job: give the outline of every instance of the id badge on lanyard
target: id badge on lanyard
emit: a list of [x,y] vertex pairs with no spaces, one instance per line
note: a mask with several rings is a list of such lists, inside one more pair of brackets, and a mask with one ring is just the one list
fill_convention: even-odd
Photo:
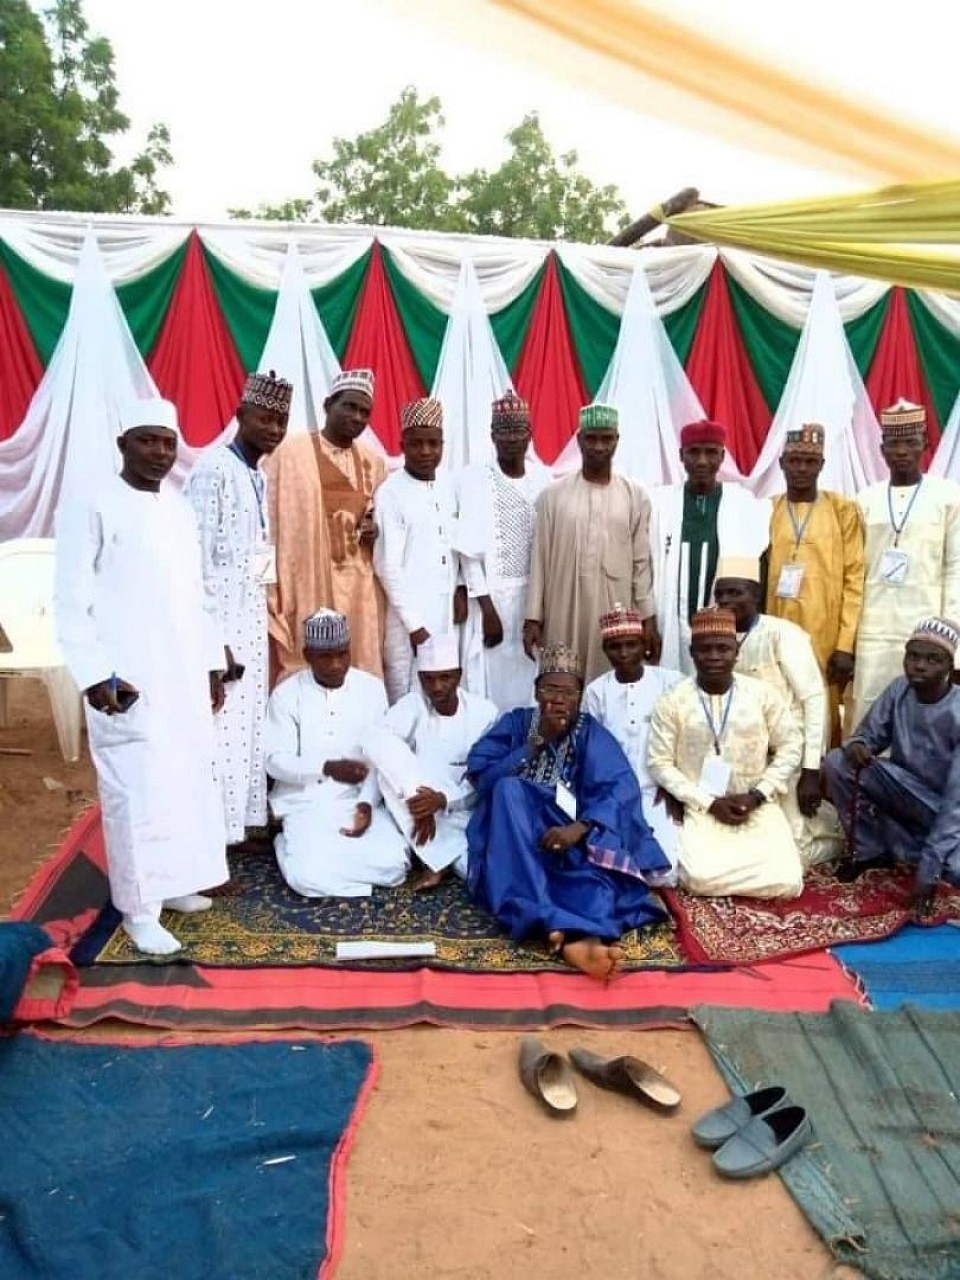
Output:
[[273,544],[263,543],[257,546],[254,551],[253,564],[254,578],[257,585],[264,586],[277,584],[276,549]]
[[776,591],[777,599],[795,599],[799,598],[805,571],[804,566],[799,564],[784,564],[781,568]]

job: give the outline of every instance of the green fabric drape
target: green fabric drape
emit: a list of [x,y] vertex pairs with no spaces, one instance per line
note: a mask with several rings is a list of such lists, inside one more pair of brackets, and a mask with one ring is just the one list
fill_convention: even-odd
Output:
[[844,329],[856,364],[862,378],[867,378],[888,313],[891,296],[890,290],[858,317],[846,323]]
[[389,285],[409,347],[424,387],[429,391],[433,386],[448,318],[444,312],[436,306],[407,279],[396,264],[389,250],[383,249],[383,261]]
[[663,318],[663,323],[669,338],[681,363],[685,366],[690,353],[703,309],[707,291],[706,281],[686,303]]
[[490,315],[491,326],[505,363],[512,376],[515,371],[529,327],[533,309],[542,286],[546,265],[546,260],[537,271],[531,280],[512,302],[500,310]]
[[273,318],[278,294],[274,291],[249,284],[229,268],[208,249],[206,245],[202,245],[203,257],[211,276],[212,284],[244,370],[249,372],[257,370]]
[[0,239],[0,261],[8,277],[12,291],[25,320],[38,355],[44,366],[48,364],[65,325],[72,295],[72,286],[42,273],[11,249],[7,243]]
[[372,250],[368,250],[342,273],[326,284],[312,288],[311,295],[322,324],[338,361],[342,362],[354,324],[357,308],[369,266]]
[[175,252],[142,276],[116,287],[115,291],[137,347],[144,360],[149,359],[159,335],[178,281],[187,250],[188,239]]
[[734,314],[766,404],[771,413],[775,413],[785,387],[801,332],[769,313],[726,271],[726,278]]
[[557,262],[559,280],[564,306],[575,350],[577,354],[584,382],[591,399],[595,397],[614,353],[620,328],[621,317],[593,299],[558,257]]
[[960,337],[942,325],[919,296],[912,291],[907,291],[906,300],[914,335],[925,377],[936,406],[941,428],[945,428],[960,389]]

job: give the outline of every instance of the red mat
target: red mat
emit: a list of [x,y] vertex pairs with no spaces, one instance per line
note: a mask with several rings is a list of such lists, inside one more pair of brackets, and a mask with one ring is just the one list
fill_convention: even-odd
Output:
[[[891,870],[871,870],[849,885],[840,882],[819,867],[808,871],[804,891],[796,900],[766,901],[736,897],[713,898],[695,897],[679,889],[662,893],[679,931],[681,951],[692,964],[752,965],[806,954],[845,943],[876,941],[891,936],[914,920],[908,906],[914,871],[902,865]],[[960,918],[960,890],[939,884],[933,912],[921,922],[932,926]]]
[[[773,1010],[822,1011],[836,998],[859,999],[855,983],[832,957],[824,953],[786,962],[718,972],[650,971],[627,974],[606,986],[574,973],[470,974],[425,969],[391,973],[323,968],[226,969],[179,964],[93,966],[80,972],[80,987],[72,1010],[58,1025],[79,1028],[109,1019],[179,1031],[298,1028],[316,1030],[373,1029],[426,1023],[463,1027],[520,1029],[560,1025],[636,1027],[683,1024],[690,1006],[705,1003]],[[94,920],[106,897],[104,852],[98,810],[78,818],[55,857],[34,878],[16,908],[15,917],[41,923],[62,946],[70,946]]]

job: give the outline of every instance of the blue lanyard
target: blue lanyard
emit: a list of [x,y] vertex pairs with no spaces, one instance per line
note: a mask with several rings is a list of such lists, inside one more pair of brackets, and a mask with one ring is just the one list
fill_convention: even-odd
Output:
[[795,539],[794,556],[798,552],[805,533],[814,509],[819,498],[819,494],[811,504],[806,515],[801,523],[798,523],[797,518],[792,505],[788,499],[786,503],[789,517],[793,528]]
[[262,534],[266,534],[266,523],[263,506],[265,493],[265,482],[264,478],[257,468],[250,465],[236,441],[232,441],[228,446],[229,451],[242,462],[249,476],[256,500],[259,520]]
[[894,534],[894,547],[898,546],[899,538],[905,527],[921,487],[923,479],[921,476],[912,494],[903,517],[899,525],[895,521],[892,504],[892,485],[888,485],[888,508],[890,524]]
[[732,683],[727,695],[718,732],[711,708],[708,702],[698,688],[698,693],[707,723],[713,738],[715,753],[718,757],[721,753],[721,741],[725,732],[731,708],[735,685]]

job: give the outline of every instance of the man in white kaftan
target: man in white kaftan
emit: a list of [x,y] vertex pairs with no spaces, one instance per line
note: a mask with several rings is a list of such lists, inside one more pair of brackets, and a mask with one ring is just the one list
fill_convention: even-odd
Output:
[[380,532],[373,551],[374,568],[388,601],[384,643],[384,675],[388,698],[392,704],[414,687],[417,648],[430,637],[454,633],[459,638],[459,626],[466,614],[466,593],[459,581],[456,496],[451,478],[437,471],[443,449],[442,408],[439,401],[427,398],[402,407],[403,468],[391,474],[375,492],[373,516]]
[[901,401],[881,413],[882,451],[890,472],[889,481],[877,483],[860,492],[857,499],[864,516],[866,572],[862,611],[856,644],[851,723],[844,724],[846,735],[854,731],[875,700],[901,672],[903,648],[917,623],[926,616],[960,618],[960,485],[920,471],[926,443],[926,421],[924,408]]
[[740,484],[719,482],[717,477],[724,458],[726,428],[721,424],[705,420],[682,427],[680,457],[688,476],[686,483],[652,489],[650,535],[655,558],[653,571],[659,629],[662,642],[661,661],[669,668],[691,673],[693,668],[690,652],[690,618],[711,602],[717,561],[722,554],[737,554],[761,557],[769,544],[770,501],[757,499]]
[[638,612],[617,606],[599,619],[603,650],[613,669],[592,682],[584,691],[583,708],[612,734],[627,757],[640,785],[643,813],[670,864],[669,871],[646,875],[647,882],[657,886],[671,886],[677,883],[678,825],[671,817],[647,765],[649,729],[653,711],[661,695],[684,678],[681,673],[658,666],[644,665],[644,645],[642,620]]
[[350,665],[350,634],[346,616],[324,608],[303,622],[303,653],[308,666],[280,683],[270,695],[266,733],[266,765],[275,782],[270,804],[283,829],[274,842],[278,865],[289,888],[306,897],[369,897],[374,886],[392,887],[403,883],[407,868],[405,843],[382,805],[375,775],[364,760],[364,741],[388,709],[383,681]]
[[146,954],[171,955],[181,944],[160,922],[161,909],[192,911],[210,908],[211,901],[197,892],[227,880],[223,813],[215,770],[216,742],[212,705],[223,697],[218,677],[224,666],[224,645],[209,598],[205,596],[196,524],[191,508],[178,492],[161,484],[176,459],[178,436],[176,408],[165,400],[138,401],[124,414],[118,446],[124,459],[122,473],[89,498],[65,506],[58,512],[55,605],[58,639],[70,672],[85,695],[89,744],[98,779],[111,898],[133,943]]
[[237,413],[238,430],[231,444],[204,451],[188,477],[185,492],[194,508],[200,533],[205,587],[215,604],[228,657],[224,706],[217,719],[219,753],[218,766],[229,845],[242,842],[248,827],[263,827],[267,820],[266,776],[264,765],[264,729],[268,684],[268,639],[267,588],[275,579],[275,557],[269,530],[265,479],[259,461],[277,448],[286,432],[293,386],[271,374],[248,376]]
[[498,720],[498,708],[490,701],[461,689],[457,639],[449,635],[434,638],[420,646],[418,686],[392,706],[380,726],[365,737],[365,756],[375,768],[384,801],[401,834],[426,869],[414,888],[433,888],[450,867],[463,879],[467,869],[466,828],[477,796],[466,777],[466,760],[472,745]]
[[783,795],[802,758],[803,738],[801,727],[783,697],[769,684],[733,673],[737,655],[735,617],[728,610],[703,610],[692,619],[692,643],[697,675],[684,680],[661,696],[652,715],[648,751],[649,773],[672,799],[671,805],[682,820],[679,836],[680,883],[692,893],[707,896],[741,895],[762,898],[797,897],[803,888],[803,869],[791,828],[780,806],[771,802]]
[[464,628],[463,663],[468,688],[489,698],[503,711],[531,704],[536,665],[524,652],[522,635],[534,535],[536,500],[552,479],[548,470],[528,455],[531,433],[529,406],[512,391],[492,405],[491,435],[496,455],[494,460],[465,467],[454,479],[458,497],[461,567],[470,601],[468,619]]

